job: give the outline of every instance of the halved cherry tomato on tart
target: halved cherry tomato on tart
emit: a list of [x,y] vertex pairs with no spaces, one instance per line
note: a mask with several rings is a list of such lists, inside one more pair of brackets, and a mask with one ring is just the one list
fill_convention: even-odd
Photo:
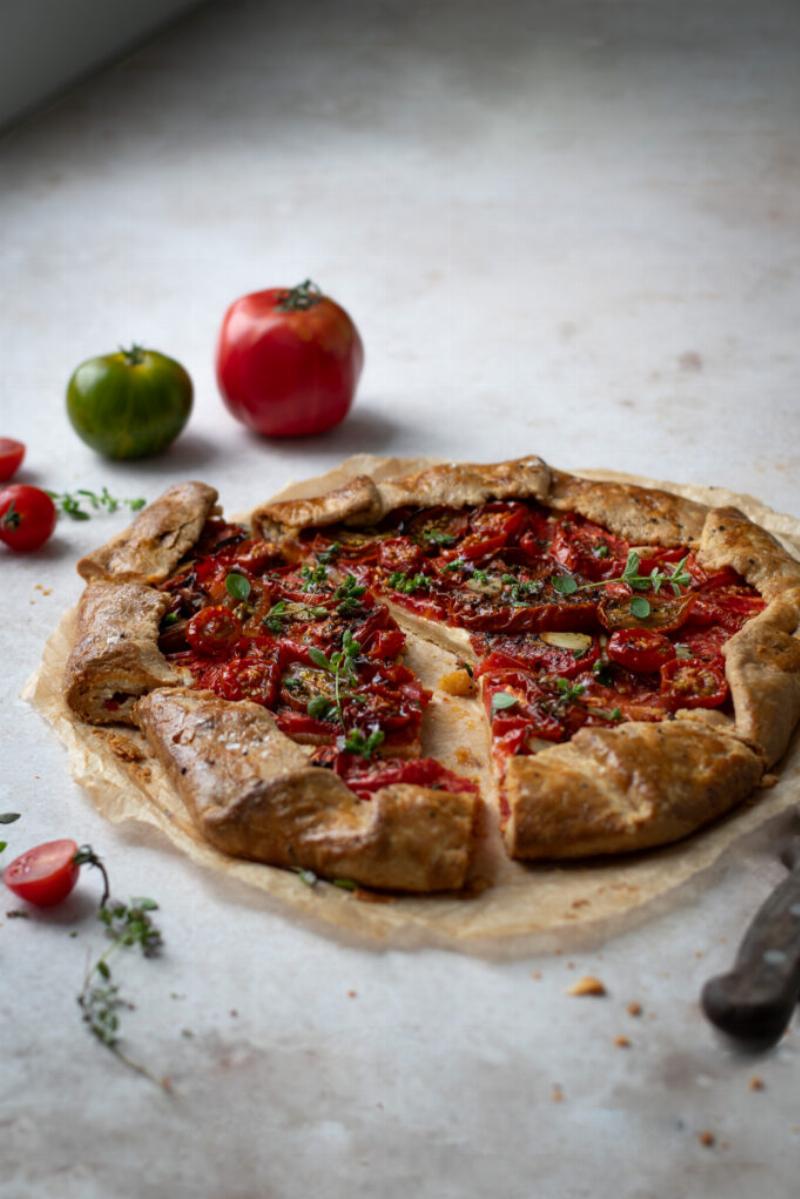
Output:
[[277,661],[258,657],[244,657],[232,659],[220,667],[214,689],[225,698],[232,701],[249,700],[271,708],[277,700],[279,676]]
[[619,575],[628,555],[628,543],[606,531],[597,525],[572,518],[563,518],[555,523],[550,551],[551,555],[570,572],[579,574],[588,580],[600,580]]
[[666,635],[653,629],[643,628],[617,629],[608,640],[607,651],[609,659],[629,670],[639,673],[656,673],[664,663],[675,657],[675,648]]
[[475,783],[456,774],[432,758],[417,758],[411,759],[388,757],[367,762],[353,754],[342,752],[332,747],[315,751],[311,760],[312,764],[334,770],[360,798],[370,800],[375,792],[384,787],[401,783],[413,784],[435,790],[476,793],[478,789]]
[[[643,629],[653,629],[663,632],[676,630],[687,622],[697,600],[696,594],[686,594],[679,596],[669,596],[648,594],[644,597],[638,592],[630,595],[606,595],[600,601],[597,612],[601,626],[610,631],[626,628]],[[646,615],[638,616],[636,600],[645,598],[648,606]]]
[[445,556],[465,558],[471,560],[479,559],[495,553],[509,543],[523,528],[527,521],[527,509],[523,504],[512,502],[495,502],[484,505],[473,512],[469,519],[469,533],[458,543],[457,550],[448,550]]
[[505,669],[524,669],[552,674],[563,677],[571,677],[592,667],[599,654],[598,639],[586,633],[562,632],[555,631],[551,634],[522,633],[515,636],[505,636],[501,634],[474,635],[471,643],[481,658],[475,670],[475,677]]
[[186,640],[194,651],[208,657],[222,656],[235,648],[242,636],[242,624],[238,617],[228,608],[221,606],[212,606],[203,609],[191,618],[186,629]]
[[70,894],[78,880],[80,868],[75,859],[79,851],[77,843],[69,838],[42,843],[13,860],[3,871],[3,882],[15,895],[36,906],[47,907],[57,905]]
[[721,706],[728,699],[729,690],[724,671],[723,659],[705,661],[677,658],[661,667],[661,693],[671,709],[704,707],[709,708]]
[[691,614],[691,623],[699,625],[718,625],[724,628],[730,635],[736,632],[749,620],[763,611],[766,605],[765,600],[759,595],[750,593],[739,587],[727,587],[720,589],[704,591],[697,595]]

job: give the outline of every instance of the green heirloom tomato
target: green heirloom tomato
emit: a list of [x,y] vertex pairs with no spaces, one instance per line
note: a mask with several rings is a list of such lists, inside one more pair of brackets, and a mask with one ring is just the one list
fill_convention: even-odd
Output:
[[131,459],[159,454],[171,444],[184,428],[192,408],[193,387],[188,373],[178,362],[157,352],[134,345],[131,349],[87,360],[77,367],[69,382],[67,390],[67,412],[72,425],[82,440],[100,454],[113,459]]

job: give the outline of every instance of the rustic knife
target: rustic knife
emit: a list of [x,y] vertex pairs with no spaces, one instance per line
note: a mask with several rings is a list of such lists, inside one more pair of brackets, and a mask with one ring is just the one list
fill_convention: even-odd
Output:
[[790,872],[759,909],[742,942],[732,971],[712,978],[704,986],[701,997],[702,1006],[709,1020],[729,1035],[767,1048],[776,1043],[786,1030],[800,995],[800,836],[795,836],[780,857]]

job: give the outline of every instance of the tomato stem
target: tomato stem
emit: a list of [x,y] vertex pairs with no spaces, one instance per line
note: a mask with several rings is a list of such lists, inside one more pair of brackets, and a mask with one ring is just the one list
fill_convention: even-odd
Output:
[[311,279],[306,280],[281,294],[277,307],[279,311],[305,311],[319,303],[323,298],[321,290]]
[[74,864],[78,866],[86,864],[98,868],[103,878],[103,893],[99,905],[101,909],[105,907],[110,897],[110,887],[109,878],[105,867],[102,861],[89,845],[85,845],[80,847],[73,859]]
[[120,345],[120,351],[126,361],[126,365],[135,366],[140,365],[144,362],[145,352],[143,348],[134,342],[128,350]]

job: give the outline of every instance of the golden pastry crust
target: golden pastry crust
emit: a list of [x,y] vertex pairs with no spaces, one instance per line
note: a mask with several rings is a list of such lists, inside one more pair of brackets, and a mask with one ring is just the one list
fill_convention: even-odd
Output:
[[343,486],[316,498],[283,501],[258,507],[252,514],[253,525],[259,535],[277,540],[288,537],[306,527],[323,527],[338,523],[362,527],[374,525],[390,512],[406,505],[422,506],[443,505],[454,507],[483,503],[487,500],[519,497],[544,498],[549,490],[550,469],[539,457],[528,457],[497,464],[442,464],[400,479],[376,483],[368,476],[359,476]]
[[328,877],[342,877],[372,887],[421,893],[462,888],[471,858],[478,801],[472,794],[437,791],[410,785],[393,785],[377,791],[371,801],[360,801],[332,771],[310,765],[304,752],[280,731],[267,710],[251,702],[230,703],[210,694],[184,688],[153,691],[136,705],[135,718],[203,836],[225,853],[286,867],[302,867]]
[[87,586],[79,604],[76,637],[66,668],[64,683],[67,704],[82,719],[93,724],[132,723],[131,710],[136,699],[151,689],[183,681],[158,650],[159,623],[169,604],[169,597],[144,584],[93,582]]
[[172,486],[139,513],[129,526],[105,545],[79,561],[77,571],[84,579],[123,582],[159,582],[168,578],[176,565],[195,543],[218,498],[217,490],[201,482],[187,482]]
[[574,511],[634,544],[651,545],[694,545],[702,533],[708,509],[703,505],[665,491],[608,481],[588,480],[554,470],[552,488],[542,502],[559,511]]
[[722,647],[734,707],[736,733],[759,748],[768,767],[773,765],[784,753],[800,718],[800,640],[797,635],[800,624],[800,589],[784,592],[760,614],[751,620]]
[[523,860],[568,858],[628,852],[679,840],[735,806],[752,791],[764,773],[760,756],[737,738],[704,724],[687,721],[652,723],[637,722],[610,729],[583,728],[567,743],[555,746],[535,756],[510,758],[505,772],[505,798],[511,812],[504,830],[509,856]]
[[265,504],[255,509],[251,516],[252,525],[256,532],[264,538],[278,540],[286,536],[289,530],[298,530],[307,527],[324,527],[338,523],[350,525],[368,525],[376,523],[383,516],[383,505],[379,488],[370,476],[355,476],[342,486],[317,497]]
[[771,534],[751,521],[736,508],[721,508],[709,510],[702,532],[698,554],[701,565],[717,569],[730,565],[769,601],[791,588],[800,588],[800,562],[793,558]]

